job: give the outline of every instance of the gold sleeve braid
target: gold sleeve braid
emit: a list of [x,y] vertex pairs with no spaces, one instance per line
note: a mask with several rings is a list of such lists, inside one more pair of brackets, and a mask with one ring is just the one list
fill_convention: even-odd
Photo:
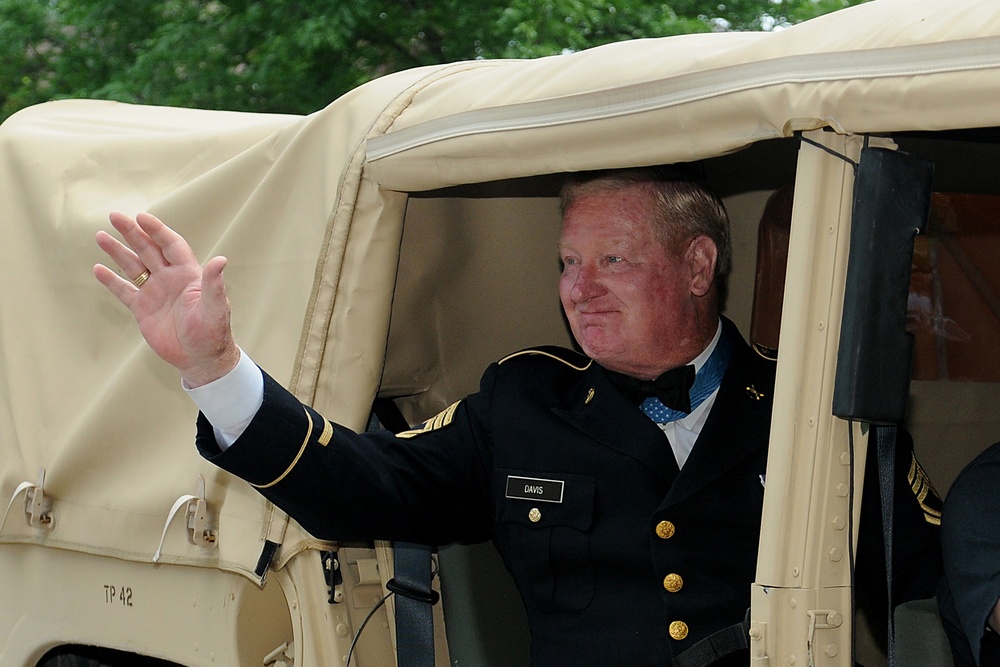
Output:
[[940,506],[940,498],[929,477],[917,460],[915,456],[911,454],[911,465],[907,477],[908,482],[924,514],[924,519],[927,523],[940,526],[942,513],[940,509],[936,509],[927,503],[928,495],[937,500]]
[[[456,410],[462,401],[457,401],[415,429],[408,430],[395,434],[399,438],[407,439],[445,427],[452,423]],[[542,350],[528,349],[509,355],[498,361],[498,364],[502,364],[513,358],[525,355],[539,355],[550,358],[579,371],[583,371],[590,367],[592,360],[588,359],[586,364],[578,366],[559,356]]]
[[398,433],[396,437],[407,439],[412,438],[418,435],[445,427],[452,423],[456,411],[461,401],[457,401],[444,410],[425,422],[418,428]]
[[[273,486],[279,483],[293,470],[300,460],[305,450],[314,431],[314,426],[311,414],[308,409],[303,408],[305,412],[308,426],[302,443],[296,455],[284,472],[275,479],[269,483],[261,485],[251,484],[254,488],[265,489]],[[333,434],[333,426],[329,421],[324,419],[323,429],[317,440],[320,445],[324,446],[328,445],[332,438]]]

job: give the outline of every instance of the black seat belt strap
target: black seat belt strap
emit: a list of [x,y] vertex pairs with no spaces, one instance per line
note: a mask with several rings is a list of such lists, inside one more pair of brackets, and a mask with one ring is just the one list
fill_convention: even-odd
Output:
[[887,667],[896,667],[894,632],[893,578],[893,525],[895,478],[895,455],[897,430],[896,426],[882,425],[873,425],[877,451],[877,460],[882,511],[883,533],[885,556],[888,616],[887,635]]
[[701,640],[672,659],[671,663],[672,667],[706,667],[731,654],[749,647],[749,632],[750,622],[748,609],[745,621],[724,628]]
[[[439,599],[438,593],[432,589],[432,548],[426,545],[397,542],[393,546],[393,578],[386,582],[386,588],[395,594],[395,616],[397,659],[397,667],[435,667],[433,606]],[[375,398],[368,431],[383,427],[395,433],[408,429],[409,425],[393,400],[388,398]]]
[[387,582],[386,587],[395,594],[395,617],[397,652],[397,663],[399,667],[433,667],[435,662],[433,615],[433,606],[438,600],[438,593],[432,590],[431,547],[424,545],[396,542],[393,547],[394,559],[394,577]]

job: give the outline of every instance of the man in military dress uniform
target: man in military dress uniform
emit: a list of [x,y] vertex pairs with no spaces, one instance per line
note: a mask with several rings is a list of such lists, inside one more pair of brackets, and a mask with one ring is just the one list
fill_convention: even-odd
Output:
[[[97,241],[132,281],[99,264],[94,273],[134,314],[152,349],[179,369],[187,389],[201,409],[196,445],[206,458],[245,479],[319,538],[328,539],[388,539],[434,544],[494,541],[527,606],[533,665],[666,665],[695,643],[744,619],[755,574],[774,377],[773,362],[752,352],[732,323],[720,316],[731,260],[728,219],[720,199],[705,186],[667,169],[609,172],[573,180],[563,191],[560,298],[581,353],[555,348],[528,349],[489,366],[477,391],[411,432],[357,434],[328,420],[284,390],[233,344],[222,277],[223,258],[214,258],[202,270],[186,242],[152,216],[111,216],[128,247],[100,232]],[[909,506],[896,508],[907,524],[896,530],[914,541],[895,550],[904,564],[936,549],[936,534],[910,493]],[[748,664],[744,651],[726,657],[726,664]],[[188,289],[200,290],[200,303],[181,299]],[[908,594],[934,593],[919,581]]]

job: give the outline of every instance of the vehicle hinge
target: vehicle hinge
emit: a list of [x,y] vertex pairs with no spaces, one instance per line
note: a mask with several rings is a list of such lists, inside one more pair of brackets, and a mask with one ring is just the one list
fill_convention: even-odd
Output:
[[331,605],[343,602],[344,598],[344,582],[342,570],[338,555],[336,551],[322,551],[321,558],[324,576],[329,592],[328,601]]
[[216,547],[218,536],[216,530],[208,527],[208,506],[205,498],[206,494],[204,476],[198,475],[198,495],[184,495],[177,499],[171,509],[166,520],[158,547],[153,557],[153,562],[159,562],[162,552],[163,545],[169,526],[179,513],[181,509],[185,509],[186,526],[190,532],[190,540],[196,545],[204,547]]
[[294,663],[294,658],[293,643],[285,642],[280,645],[263,659],[262,667],[293,667]]
[[762,621],[750,621],[750,629],[747,633],[750,637],[750,664],[754,667],[767,667],[768,663],[767,652],[767,624]]
[[755,621],[751,621],[748,633],[750,641],[750,647],[751,659],[750,664],[754,667],[767,667],[769,663],[769,659],[766,652],[767,626],[766,622]]
[[[816,630],[837,629],[843,625],[844,617],[840,612],[830,609],[810,610],[806,613],[809,618],[807,645],[808,667],[813,667],[815,663],[815,634]],[[829,657],[835,657],[839,651],[835,643],[829,643],[823,652]]]

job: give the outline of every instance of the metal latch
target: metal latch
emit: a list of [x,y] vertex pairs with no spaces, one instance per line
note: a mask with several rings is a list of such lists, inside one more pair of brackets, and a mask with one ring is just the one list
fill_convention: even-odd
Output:
[[194,544],[206,547],[214,546],[217,539],[217,531],[208,527],[208,507],[205,497],[205,479],[199,475],[198,480],[198,496],[188,501],[187,512],[187,526],[191,532],[191,539]]
[[337,552],[333,551],[322,551],[321,558],[324,576],[329,592],[328,603],[335,604],[343,602],[344,598],[344,586],[343,573]]
[[43,491],[45,474],[44,467],[39,472],[39,479],[37,484],[25,481],[17,486],[0,521],[0,530],[1,530],[16,499],[21,493],[25,493],[25,502],[24,509],[29,526],[50,530],[54,528],[54,517],[50,501],[46,499]]
[[208,527],[208,507],[205,498],[206,494],[204,476],[198,475],[198,495],[183,495],[176,500],[171,509],[166,520],[158,547],[153,557],[153,562],[159,562],[166,533],[170,525],[179,513],[181,509],[185,509],[186,525],[190,532],[190,538],[193,544],[204,547],[215,547],[217,542],[217,531]]
[[51,509],[51,503],[46,501],[44,494],[44,486],[45,470],[40,468],[38,484],[26,490],[25,511],[28,516],[28,523],[33,527],[39,527],[51,529],[55,523]]

